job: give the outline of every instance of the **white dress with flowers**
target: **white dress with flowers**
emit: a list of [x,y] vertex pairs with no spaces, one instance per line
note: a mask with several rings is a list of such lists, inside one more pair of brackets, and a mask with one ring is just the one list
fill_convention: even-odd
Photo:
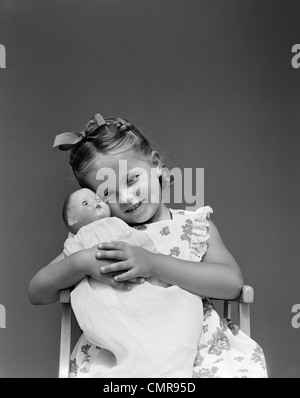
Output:
[[[203,299],[203,326],[193,370],[193,378],[212,378],[216,377],[223,378],[266,378],[267,374],[265,358],[261,347],[253,340],[241,331],[233,322],[220,318],[209,299]],[[186,260],[195,261],[201,261],[207,249],[209,218],[212,210],[208,205],[195,211],[177,210],[170,209],[172,219],[160,221],[155,223],[139,225],[136,229],[145,231],[151,237],[155,244],[158,252]],[[102,360],[107,354],[103,349],[92,344],[82,335],[75,347],[71,356],[70,365],[70,377],[89,377],[90,369]]]

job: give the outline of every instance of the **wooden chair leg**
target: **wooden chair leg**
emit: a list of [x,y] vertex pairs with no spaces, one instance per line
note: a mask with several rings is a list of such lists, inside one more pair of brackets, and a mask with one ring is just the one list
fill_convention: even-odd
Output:
[[231,302],[226,300],[225,299],[224,304],[223,317],[227,319],[231,319]]
[[239,315],[240,327],[241,330],[250,337],[251,337],[250,324],[250,304],[248,303],[239,303],[238,306]]
[[69,378],[69,367],[71,344],[71,328],[72,310],[71,306],[69,302],[69,292],[63,291],[61,294],[60,300],[62,304],[61,328],[60,345],[59,370],[58,378]]

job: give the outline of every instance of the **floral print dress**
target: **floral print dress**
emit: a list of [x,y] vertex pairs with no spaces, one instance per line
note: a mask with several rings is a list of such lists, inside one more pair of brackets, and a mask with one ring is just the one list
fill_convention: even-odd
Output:
[[[198,353],[195,359],[193,374],[193,378],[267,378],[266,362],[262,349],[257,343],[245,334],[231,321],[220,318],[209,299],[203,299],[203,327],[198,347]],[[207,249],[207,242],[209,238],[208,228],[210,215],[213,211],[208,205],[195,211],[179,210],[170,209],[172,220],[163,220],[155,223],[139,225],[134,229],[146,231],[154,242],[159,253],[187,260],[200,262]],[[101,361],[101,355],[105,354],[104,350],[88,342],[83,334],[75,347],[71,356],[70,367],[70,377],[89,377],[89,369]]]

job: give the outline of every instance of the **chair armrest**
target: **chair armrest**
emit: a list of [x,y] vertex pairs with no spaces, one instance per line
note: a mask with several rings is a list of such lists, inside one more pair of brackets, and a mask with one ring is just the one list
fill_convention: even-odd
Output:
[[230,301],[242,303],[246,304],[250,304],[254,302],[254,291],[252,287],[248,285],[244,285],[240,294],[240,296],[233,300],[228,300]]
[[254,291],[252,287],[248,285],[244,285],[242,288],[240,295],[237,298],[233,299],[224,299],[218,298],[218,299],[211,297],[210,298],[210,299],[218,301],[230,302],[234,302],[246,304],[250,304],[254,302]]
[[65,304],[70,302],[70,297],[71,289],[65,289],[60,291],[60,299],[59,299],[61,303],[65,303]]

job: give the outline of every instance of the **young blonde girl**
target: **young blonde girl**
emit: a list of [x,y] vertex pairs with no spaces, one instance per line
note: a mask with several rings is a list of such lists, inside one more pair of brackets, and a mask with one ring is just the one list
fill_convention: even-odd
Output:
[[[95,247],[77,252],[67,257],[61,254],[48,265],[37,273],[31,281],[29,289],[30,299],[33,304],[48,304],[58,300],[60,290],[75,285],[87,276],[121,289],[127,289],[141,278],[156,278],[170,285],[176,285],[203,298],[212,297],[226,299],[238,297],[243,283],[243,278],[238,265],[224,244],[216,226],[210,219],[211,209],[208,205],[195,211],[177,210],[169,209],[162,199],[162,186],[164,182],[165,170],[163,161],[158,152],[153,150],[145,136],[131,123],[124,119],[116,118],[104,119],[97,113],[81,133],[64,133],[56,137],[55,146],[62,150],[71,150],[70,165],[80,185],[93,190],[109,205],[112,216],[117,217],[137,229],[146,231],[153,240],[160,254],[150,252],[140,247],[121,242],[108,242]],[[227,323],[218,316],[208,299],[203,299],[204,310],[203,319],[203,327],[194,368],[194,377],[267,377],[264,355],[260,347],[235,326]],[[90,343],[82,336],[75,348],[71,361],[71,372],[74,376],[87,375],[92,366],[101,360],[102,350]],[[118,183],[108,185],[103,182],[99,184],[99,173],[104,169],[113,171]],[[125,175],[121,165],[128,165]]]

